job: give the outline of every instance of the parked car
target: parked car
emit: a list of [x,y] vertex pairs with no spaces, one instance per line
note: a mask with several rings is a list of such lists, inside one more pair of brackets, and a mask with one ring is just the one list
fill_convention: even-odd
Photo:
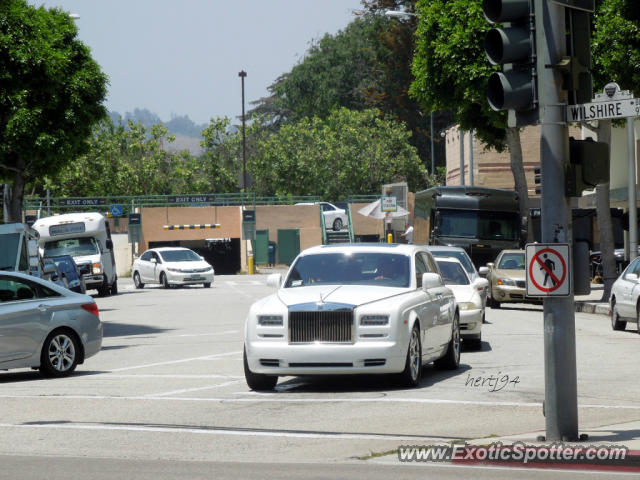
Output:
[[0,272],[0,370],[19,368],[28,368],[39,369],[44,375],[59,377],[68,375],[80,364],[100,351],[103,337],[103,326],[100,320],[98,308],[93,299],[89,296],[76,293],[45,280],[17,272]]
[[636,257],[627,267],[613,284],[610,298],[611,310],[611,321],[613,330],[624,330],[628,322],[636,323],[640,334],[640,257]]
[[348,225],[346,210],[339,208],[331,203],[327,202],[302,202],[295,205],[320,205],[321,210],[324,217],[325,227],[327,229],[331,228],[335,231],[340,231],[346,225]]
[[276,293],[254,303],[250,309],[245,327],[244,368],[247,385],[254,390],[269,390],[275,386],[279,375],[376,374],[396,373],[403,384],[414,386],[419,384],[423,364],[434,361],[437,367],[452,369],[458,368],[460,357],[460,332],[458,308],[452,291],[444,285],[433,257],[424,246],[390,244],[351,244],[311,247],[297,256],[284,278],[278,273],[268,276],[267,283],[278,288]]
[[214,280],[214,268],[199,255],[190,249],[181,247],[163,247],[146,250],[132,265],[132,274],[135,286],[139,289],[143,288],[145,284],[161,284],[165,289],[175,285],[183,285],[202,284],[205,288],[209,288]]
[[78,293],[86,294],[86,286],[83,274],[70,255],[64,255],[62,256],[52,257],[44,260],[49,260],[53,262],[66,280],[69,289]]
[[506,250],[500,251],[494,263],[488,263],[489,272],[486,277],[489,282],[489,295],[487,301],[488,305],[495,308],[499,308],[501,303],[508,302],[516,303],[534,302],[538,303],[541,300],[532,298],[526,296],[525,250]]
[[[475,280],[486,277],[489,271],[488,267],[481,267],[478,271],[464,248],[452,246],[432,246],[430,245],[427,247],[434,257],[452,257],[458,259],[466,271],[472,283],[476,281]],[[488,283],[479,291],[484,307],[486,304],[489,288]]]
[[445,285],[452,290],[455,296],[459,311],[461,336],[465,344],[475,350],[481,350],[481,330],[485,317],[485,306],[479,292],[486,291],[488,280],[479,277],[474,280],[471,279],[463,265],[457,258],[449,257],[435,257]]
[[42,261],[42,273],[41,278],[56,284],[64,288],[69,288],[69,284],[65,275],[59,268],[52,260],[48,258],[44,258]]

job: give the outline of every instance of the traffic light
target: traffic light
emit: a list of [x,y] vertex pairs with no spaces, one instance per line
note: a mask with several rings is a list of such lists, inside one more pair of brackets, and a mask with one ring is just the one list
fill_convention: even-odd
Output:
[[484,44],[486,54],[491,64],[503,66],[502,71],[493,73],[488,79],[487,98],[489,105],[495,110],[509,110],[508,123],[510,127],[535,124],[539,123],[536,59],[534,0],[483,0],[482,8],[486,18],[492,24],[503,23],[503,28],[491,28],[486,34]]
[[535,194],[541,194],[542,192],[542,183],[541,168],[540,166],[536,166],[535,168],[534,166],[534,182],[536,186],[535,189]]
[[599,184],[609,182],[610,174],[609,144],[602,142],[596,142],[591,139],[581,140],[575,140],[570,137],[570,162],[567,168],[566,177],[566,194],[570,197],[577,197],[581,196],[583,191],[589,189],[593,188]]
[[[590,12],[572,8],[566,8],[566,18],[568,34],[567,50],[570,61],[568,67],[565,72],[563,89],[568,91],[568,104],[573,105],[592,102],[593,93],[591,67],[591,25]],[[593,2],[591,1],[589,6],[593,9]]]

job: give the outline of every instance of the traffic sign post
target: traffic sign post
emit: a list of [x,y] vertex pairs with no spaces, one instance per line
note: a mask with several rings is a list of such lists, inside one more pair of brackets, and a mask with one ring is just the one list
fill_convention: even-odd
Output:
[[[569,244],[572,239],[571,214],[569,199],[565,194],[566,171],[568,166],[569,138],[563,94],[560,89],[563,83],[562,61],[567,55],[565,8],[555,3],[544,0],[534,0],[536,8],[536,37],[539,42],[537,59],[540,106],[540,154],[543,190],[541,199],[542,241],[546,244]],[[543,317],[545,389],[545,420],[547,441],[578,441],[577,375],[575,329],[575,309],[572,293],[565,296],[544,295]],[[543,274],[541,287],[549,289],[549,281]],[[571,273],[566,273],[564,280],[556,275],[562,287]],[[537,269],[537,275],[546,271]],[[548,270],[554,270],[547,264]]]
[[570,252],[568,244],[526,244],[526,295],[530,297],[546,297],[550,296],[565,297],[571,295],[571,277]]

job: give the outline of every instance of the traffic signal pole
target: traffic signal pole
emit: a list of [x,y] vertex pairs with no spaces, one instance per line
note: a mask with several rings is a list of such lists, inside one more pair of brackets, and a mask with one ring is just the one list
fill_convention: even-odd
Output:
[[[565,111],[567,101],[561,94],[562,79],[559,65],[566,52],[565,8],[551,1],[535,0],[538,88],[541,132],[540,147],[542,183],[543,187],[541,202],[542,228],[542,243],[572,243],[570,202],[565,193],[565,173],[569,158],[569,142]],[[574,297],[572,290],[569,297],[544,297],[545,416],[547,441],[578,441],[577,383]]]

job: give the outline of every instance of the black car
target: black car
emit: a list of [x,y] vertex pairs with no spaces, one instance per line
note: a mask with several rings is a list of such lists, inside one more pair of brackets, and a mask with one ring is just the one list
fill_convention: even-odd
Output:
[[53,262],[64,277],[65,277],[68,284],[68,288],[73,291],[84,294],[86,293],[86,287],[84,278],[73,258],[67,254],[62,256],[50,257],[44,260]]

